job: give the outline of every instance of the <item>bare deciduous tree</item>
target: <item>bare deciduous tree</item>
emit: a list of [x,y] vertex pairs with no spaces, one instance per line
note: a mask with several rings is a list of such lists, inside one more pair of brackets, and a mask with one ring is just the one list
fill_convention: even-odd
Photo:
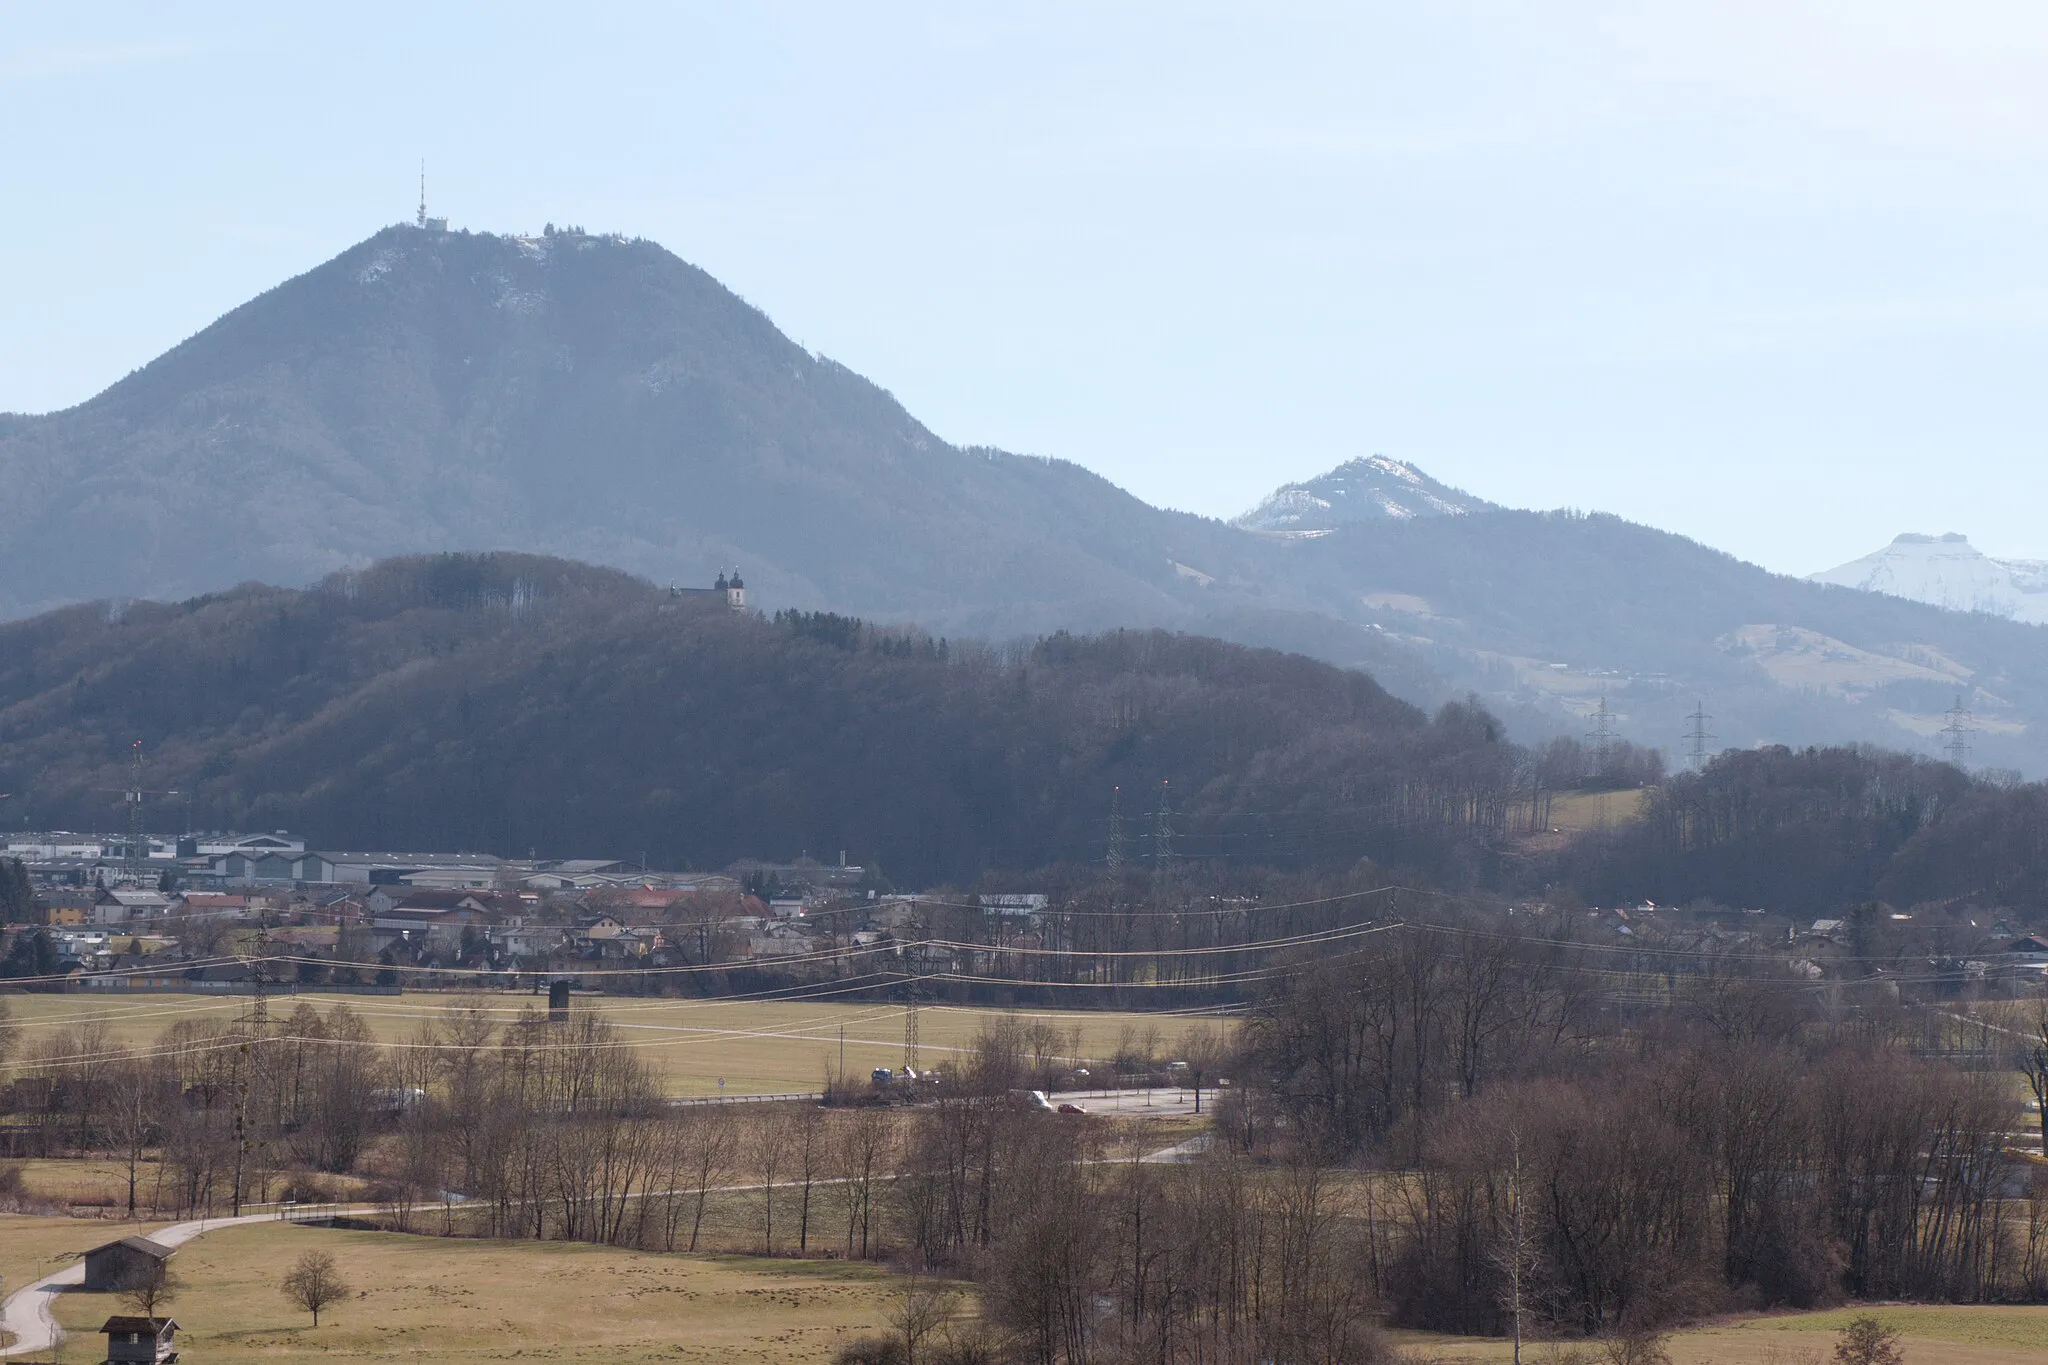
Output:
[[166,1261],[154,1260],[140,1274],[136,1281],[122,1292],[122,1302],[139,1316],[154,1318],[159,1316],[159,1310],[175,1299],[183,1287],[183,1283]]
[[326,1252],[308,1252],[299,1257],[280,1282],[280,1289],[289,1300],[312,1315],[313,1325],[317,1328],[322,1309],[352,1293],[351,1287],[340,1275],[333,1257]]

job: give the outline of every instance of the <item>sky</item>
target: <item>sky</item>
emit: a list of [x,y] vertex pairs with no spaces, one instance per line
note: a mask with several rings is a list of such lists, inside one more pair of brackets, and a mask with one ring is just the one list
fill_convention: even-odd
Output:
[[2011,3],[1466,4],[612,5],[52,5],[0,0],[0,410],[44,412],[80,402],[240,303],[415,211],[422,159],[433,212],[474,230],[533,233],[549,221],[652,238],[714,274],[803,343],[883,385],[943,438],[1075,460],[1153,502],[1222,517],[1354,456],[1387,453],[1496,503],[1603,510],[1684,534],[1782,572],[1809,573],[1872,551],[1900,531],[1964,532],[1990,554],[2048,558],[2048,176],[2048,7]]

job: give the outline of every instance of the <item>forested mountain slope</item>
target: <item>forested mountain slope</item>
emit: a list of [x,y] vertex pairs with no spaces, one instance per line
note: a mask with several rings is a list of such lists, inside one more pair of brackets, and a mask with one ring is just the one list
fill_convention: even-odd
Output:
[[1464,515],[1340,527],[1323,536],[1286,543],[1287,575],[1314,608],[1368,628],[1418,656],[1431,671],[1526,724],[1525,739],[1546,725],[1583,735],[1602,696],[1628,738],[1683,754],[1689,713],[1702,703],[1709,714],[1710,747],[1858,742],[1937,753],[1953,706],[1962,703],[1970,763],[2015,767],[2035,776],[2048,770],[2048,629],[1776,575],[1683,538],[1609,516],[1491,510]]
[[144,741],[151,787],[189,793],[198,826],[303,829],[324,846],[469,848],[512,854],[628,857],[705,868],[744,857],[852,854],[914,884],[973,877],[987,867],[1103,859],[1112,788],[1122,786],[1135,825],[1168,781],[1183,853],[1229,852],[1261,861],[1339,863],[1370,855],[1396,866],[1467,868],[1493,835],[1518,757],[1485,715],[1453,706],[1434,722],[1363,675],[1299,657],[1155,631],[1050,637],[1009,657],[829,615],[793,614],[771,622],[671,594],[617,572],[524,555],[398,559],[303,590],[249,588],[175,605],[81,606],[0,627],[0,789],[23,793],[10,820],[93,829],[116,821],[131,741]]

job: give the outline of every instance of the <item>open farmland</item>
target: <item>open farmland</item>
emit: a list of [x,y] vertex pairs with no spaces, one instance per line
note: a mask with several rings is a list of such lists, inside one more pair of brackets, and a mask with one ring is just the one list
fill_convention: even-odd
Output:
[[[1825,1365],[1832,1360],[1837,1334],[1851,1319],[1866,1312],[1899,1329],[1907,1365],[2031,1365],[2048,1358],[2048,1307],[1941,1305],[1844,1309],[1727,1319],[1672,1334],[1667,1344],[1672,1365]],[[1500,1365],[1513,1359],[1510,1343],[1499,1339],[1443,1337],[1425,1333],[1394,1333],[1396,1342],[1430,1365]],[[1523,1359],[1531,1365],[1570,1361],[1575,1348],[1589,1365],[1603,1359],[1596,1343],[1524,1343]]]
[[145,1234],[165,1225],[159,1222],[132,1223],[58,1216],[46,1217],[0,1213],[0,1296],[10,1294],[45,1274],[64,1268],[86,1249],[138,1232]]
[[[186,1286],[170,1307],[183,1326],[179,1351],[188,1359],[218,1362],[350,1358],[369,1360],[484,1359],[531,1353],[559,1360],[651,1358],[680,1361],[826,1362],[842,1340],[881,1328],[893,1286],[887,1272],[872,1266],[834,1262],[646,1254],[572,1243],[505,1243],[312,1228],[279,1223],[229,1228],[207,1234],[180,1250],[173,1264]],[[355,1293],[324,1311],[319,1328],[277,1291],[281,1271],[309,1249],[328,1252]],[[82,1360],[91,1350],[89,1333],[119,1304],[117,1296],[75,1293],[59,1297],[57,1316],[71,1334],[65,1357]],[[91,1224],[75,1224],[81,1236],[90,1236]]]
[[[578,997],[573,1008],[594,1010],[620,1027],[625,1044],[639,1052],[676,1096],[716,1095],[747,1095],[817,1091],[839,1062],[842,1029],[846,1072],[855,1077],[902,1062],[902,1008],[889,1004],[804,1001]],[[228,1022],[247,1010],[247,998],[166,994],[114,999],[76,995],[18,995],[7,997],[21,1034],[19,1057],[43,1041],[83,1027],[104,1028],[108,1043],[129,1046],[151,1042],[178,1020]],[[415,1042],[421,1029],[452,1008],[475,1007],[506,1023],[545,1001],[523,994],[418,993],[399,996],[321,995],[279,996],[271,1006],[275,1018],[304,1003],[324,1011],[342,1003],[364,1020],[380,1044]],[[1168,1051],[1188,1028],[1221,1028],[1221,1022],[1152,1014],[1038,1010],[1018,1013],[1053,1025],[1068,1050],[1091,1063],[1112,1057],[1126,1041],[1154,1033],[1157,1048]],[[920,1012],[921,1060],[928,1066],[962,1055],[985,1020],[1004,1011],[928,1005]]]

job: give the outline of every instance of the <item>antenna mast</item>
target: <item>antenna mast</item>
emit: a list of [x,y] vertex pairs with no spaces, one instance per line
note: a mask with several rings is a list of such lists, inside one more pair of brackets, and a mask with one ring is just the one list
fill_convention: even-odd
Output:
[[426,196],[424,160],[422,158],[420,170],[420,194],[416,225],[421,229],[426,228]]
[[1717,737],[1705,730],[1705,723],[1713,718],[1703,711],[1703,701],[1696,701],[1696,709],[1688,718],[1690,725],[1685,737],[1689,740],[1689,757],[1692,768],[1696,771],[1703,770],[1707,765],[1708,757],[1707,742]]

